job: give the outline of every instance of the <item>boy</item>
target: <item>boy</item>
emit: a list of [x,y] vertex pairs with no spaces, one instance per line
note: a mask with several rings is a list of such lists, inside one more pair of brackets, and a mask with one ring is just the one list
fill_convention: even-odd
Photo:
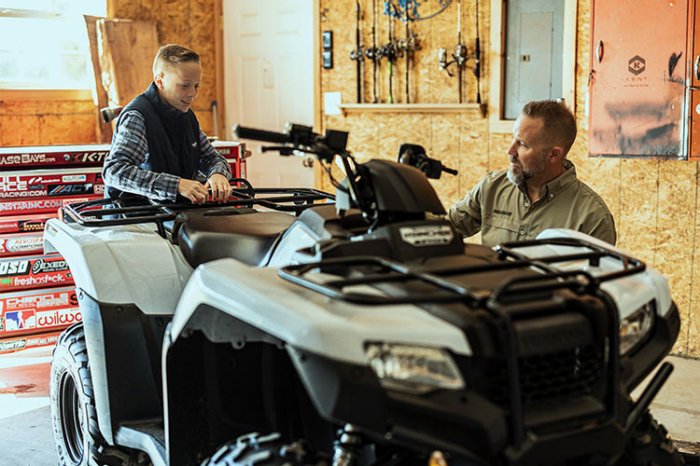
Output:
[[[212,199],[217,202],[226,202],[231,192],[229,181],[231,174],[230,168],[225,159],[215,150],[199,127],[198,121],[190,107],[199,90],[202,74],[199,54],[185,47],[174,44],[162,46],[155,57],[153,67],[154,79],[148,89],[129,103],[122,111],[117,121],[109,154],[104,163],[103,174],[108,196],[113,199],[125,193],[132,193],[156,200],[168,200],[175,201],[178,195],[197,203],[205,203],[211,190]],[[195,180],[200,173],[207,179],[206,184]]]

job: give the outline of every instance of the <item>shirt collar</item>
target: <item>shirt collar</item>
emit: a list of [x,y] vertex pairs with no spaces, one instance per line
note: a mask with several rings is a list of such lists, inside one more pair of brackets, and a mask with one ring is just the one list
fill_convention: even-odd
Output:
[[543,197],[552,198],[560,193],[576,180],[576,172],[575,167],[571,161],[567,159],[564,159],[563,164],[565,171],[559,176],[545,185],[543,189]]

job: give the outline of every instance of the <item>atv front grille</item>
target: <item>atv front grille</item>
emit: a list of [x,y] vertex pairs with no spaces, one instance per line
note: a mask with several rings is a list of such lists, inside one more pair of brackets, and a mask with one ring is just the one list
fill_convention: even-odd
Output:
[[[591,344],[570,349],[518,358],[518,368],[523,406],[531,406],[542,402],[561,401],[601,393],[603,383],[605,363],[602,348]],[[472,382],[482,396],[501,406],[507,407],[509,402],[507,370],[505,361],[500,359],[487,361],[482,371],[478,371],[483,377],[477,375]]]

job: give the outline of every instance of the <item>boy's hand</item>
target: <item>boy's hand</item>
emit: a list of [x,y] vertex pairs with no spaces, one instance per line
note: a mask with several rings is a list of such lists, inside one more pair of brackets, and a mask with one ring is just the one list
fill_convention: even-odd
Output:
[[205,186],[211,190],[212,200],[218,203],[227,202],[231,194],[232,189],[228,179],[223,175],[215,172],[208,180]]
[[208,197],[208,191],[206,186],[200,182],[183,178],[180,178],[178,185],[178,194],[188,199],[194,203],[205,203]]

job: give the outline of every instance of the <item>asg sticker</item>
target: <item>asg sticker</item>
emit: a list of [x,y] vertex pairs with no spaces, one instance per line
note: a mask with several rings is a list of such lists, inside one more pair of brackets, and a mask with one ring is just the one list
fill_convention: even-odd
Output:
[[454,236],[452,229],[447,225],[433,225],[429,226],[403,227],[399,229],[400,234],[403,241],[416,247],[443,245],[449,244],[453,240]]

